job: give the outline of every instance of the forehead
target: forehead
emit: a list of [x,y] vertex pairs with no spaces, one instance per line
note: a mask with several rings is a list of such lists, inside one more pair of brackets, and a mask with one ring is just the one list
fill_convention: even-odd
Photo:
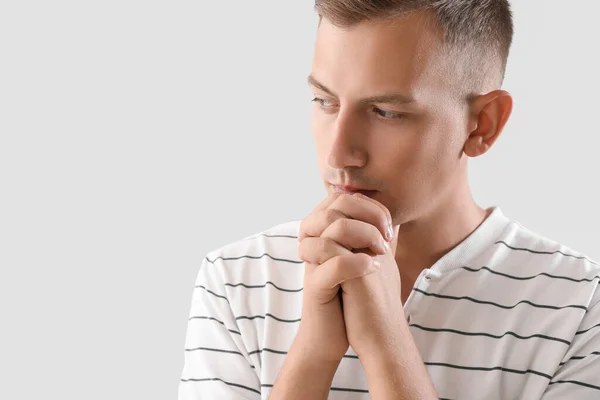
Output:
[[440,85],[436,69],[441,60],[440,51],[442,47],[440,37],[423,14],[414,15],[393,20],[385,20],[365,21],[348,28],[339,28],[324,18],[318,28],[312,68],[312,73],[315,78],[334,91],[343,92],[349,96],[369,94],[373,92],[401,91],[418,99],[426,94],[427,86]]

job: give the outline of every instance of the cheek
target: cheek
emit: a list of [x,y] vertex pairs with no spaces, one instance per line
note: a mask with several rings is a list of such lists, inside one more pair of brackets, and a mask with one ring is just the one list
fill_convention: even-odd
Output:
[[432,203],[436,203],[436,199],[443,198],[454,185],[455,179],[459,173],[460,161],[460,155],[457,151],[457,141],[452,131],[443,131],[434,136],[428,144],[428,155],[426,163],[426,169],[422,177],[422,196],[429,198]]
[[387,140],[379,140],[376,145],[378,150],[377,153],[378,164],[387,172],[392,179],[399,178],[403,181],[409,181],[424,172],[430,170],[431,156],[434,150],[431,145],[435,144],[426,138],[421,130],[407,130],[396,132],[389,134]]
[[419,198],[430,195],[448,180],[448,176],[454,173],[455,166],[458,162],[455,152],[456,144],[444,133],[436,132],[433,128],[429,130],[424,128],[405,135],[387,143],[380,142],[378,146],[379,169],[386,171],[386,178],[394,187],[393,192],[402,193],[404,198],[408,192],[410,198]]
[[318,110],[313,110],[312,113],[311,125],[316,148],[317,157],[320,170],[323,171],[326,167],[326,162],[330,147],[329,138],[327,126],[326,122],[323,117],[321,112]]
[[317,143],[323,141],[327,137],[328,125],[330,123],[326,117],[321,110],[320,111],[315,105],[312,110],[311,119],[311,125],[314,138]]
[[450,132],[441,132],[437,135],[433,135],[426,145],[424,161],[425,168],[430,180],[433,185],[438,185],[447,179],[448,176],[454,174],[455,169],[459,159],[456,150],[456,142],[449,136]]

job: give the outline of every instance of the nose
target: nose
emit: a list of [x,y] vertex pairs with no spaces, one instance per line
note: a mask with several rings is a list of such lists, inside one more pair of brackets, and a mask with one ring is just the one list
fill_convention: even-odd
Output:
[[365,147],[366,135],[359,121],[355,118],[349,112],[340,110],[337,115],[335,122],[332,126],[333,131],[331,132],[332,138],[331,146],[328,158],[328,163],[331,168],[338,169],[342,169],[350,167],[364,167],[367,161],[367,153]]

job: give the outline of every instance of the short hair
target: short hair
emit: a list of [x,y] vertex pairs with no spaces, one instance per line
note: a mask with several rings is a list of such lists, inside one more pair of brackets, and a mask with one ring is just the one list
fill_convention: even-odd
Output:
[[363,21],[386,19],[392,20],[421,12],[431,15],[433,24],[442,34],[443,50],[447,56],[446,60],[452,65],[447,66],[457,69],[461,95],[469,96],[482,90],[487,90],[490,86],[498,88],[503,84],[509,52],[512,43],[514,30],[512,12],[508,0],[315,0],[315,9],[320,19],[325,18],[337,27],[349,28]]

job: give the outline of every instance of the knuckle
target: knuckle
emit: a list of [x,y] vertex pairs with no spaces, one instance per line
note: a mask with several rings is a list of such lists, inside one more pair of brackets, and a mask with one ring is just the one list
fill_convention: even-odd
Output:
[[325,211],[325,218],[328,225],[334,224],[333,223],[337,220],[338,220],[340,216],[340,212],[338,210],[331,208],[330,208]]
[[310,215],[302,220],[300,224],[299,231],[303,235],[306,231],[310,222]]
[[366,267],[367,266],[371,263],[371,256],[365,253],[359,253],[358,255],[357,253],[358,259],[358,260],[362,266]]
[[356,253],[354,256],[358,271],[363,272],[367,269],[371,262],[371,256],[365,253]]
[[322,261],[327,255],[329,251],[330,246],[330,242],[328,239],[317,237],[308,237],[300,242],[298,248],[298,254],[301,260],[308,262],[318,263],[316,264],[322,263]]
[[306,219],[305,219],[301,221],[299,229],[299,237],[302,237],[306,229]]
[[349,220],[346,218],[340,218],[334,222],[335,226],[334,227],[337,231],[343,233],[347,231],[349,227]]
[[[381,231],[376,227],[372,225],[371,225],[369,229],[370,231],[370,236],[374,245],[380,242],[385,239]],[[387,224],[382,226],[384,226],[384,233],[387,229]]]
[[300,259],[305,261],[307,258],[307,250],[306,248],[308,243],[307,242],[308,239],[303,239],[305,240],[300,241],[298,247],[298,255]]
[[329,245],[328,240],[323,238],[318,238],[315,244],[316,250],[319,254],[322,254],[327,252]]

